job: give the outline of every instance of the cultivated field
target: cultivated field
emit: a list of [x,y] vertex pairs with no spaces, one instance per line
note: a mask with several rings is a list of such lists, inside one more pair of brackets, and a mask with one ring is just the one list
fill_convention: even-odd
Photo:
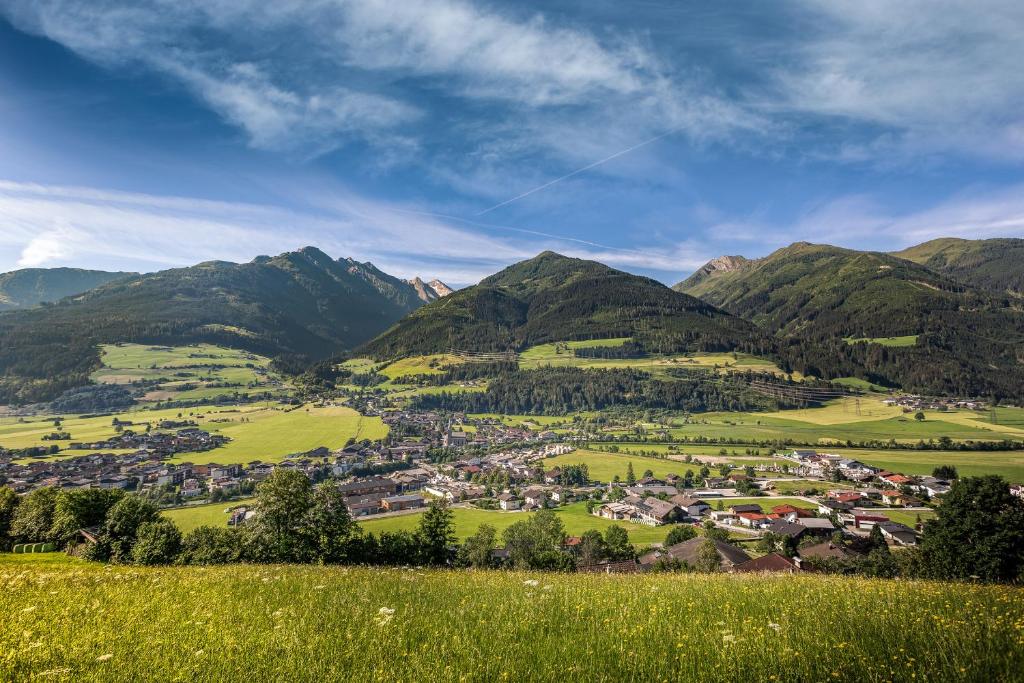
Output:
[[[79,564],[63,566],[0,562],[0,679],[76,681],[202,680],[503,681],[782,681],[1016,681],[1024,667],[1024,593],[1020,588],[828,577],[677,575],[623,576],[279,566],[150,569]],[[857,615],[854,620],[836,621],[827,615]]]

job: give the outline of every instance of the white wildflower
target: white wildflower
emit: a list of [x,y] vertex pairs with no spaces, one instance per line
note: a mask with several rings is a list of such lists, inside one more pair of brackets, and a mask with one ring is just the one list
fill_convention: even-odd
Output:
[[381,607],[378,612],[375,618],[374,618],[377,624],[382,627],[388,624],[392,619],[395,613],[395,609],[386,607]]
[[535,579],[528,579],[523,582],[525,586],[535,587],[539,585],[539,581]]
[[104,662],[108,661],[113,658],[113,654],[108,653],[97,657],[96,660],[98,662]]

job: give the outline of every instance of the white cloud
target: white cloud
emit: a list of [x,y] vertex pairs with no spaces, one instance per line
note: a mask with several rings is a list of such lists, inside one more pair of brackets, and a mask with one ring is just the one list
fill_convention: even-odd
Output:
[[912,156],[952,150],[978,156],[1018,160],[1024,158],[1024,80],[1020,76],[1020,66],[1024,61],[1024,4],[1016,0],[982,0],[966,3],[949,0],[864,1],[851,4],[826,0],[798,0],[797,5],[804,9],[802,40],[794,41],[790,63],[775,69],[777,91],[769,95],[778,101],[761,103],[773,109],[781,108],[869,123],[881,127],[878,137],[861,144],[844,141],[836,150],[837,157],[882,159],[895,155]]
[[0,181],[0,223],[6,228],[0,235],[0,271],[4,260],[23,266],[69,265],[150,270],[187,265],[213,259],[245,262],[260,254],[275,254],[312,244],[337,257],[346,256],[372,261],[385,271],[403,277],[418,275],[437,277],[455,284],[471,284],[503,267],[548,249],[629,269],[661,270],[674,275],[685,261],[675,252],[618,248],[562,237],[554,233],[485,224],[453,225],[446,220],[354,196],[340,189],[315,194],[295,192],[301,208],[159,196],[75,187],[65,187]]

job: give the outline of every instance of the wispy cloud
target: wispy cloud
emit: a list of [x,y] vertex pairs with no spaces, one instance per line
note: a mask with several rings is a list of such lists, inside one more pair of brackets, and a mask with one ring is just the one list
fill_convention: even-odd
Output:
[[341,190],[303,197],[305,209],[109,191],[94,188],[64,187],[0,181],[0,221],[6,228],[0,235],[0,265],[37,266],[70,265],[101,267],[156,269],[188,265],[211,259],[247,261],[260,254],[276,254],[309,244],[318,246],[336,257],[347,256],[371,261],[388,272],[405,277],[420,275],[438,276],[455,284],[470,284],[507,265],[548,249],[629,269],[664,271],[668,280],[689,262],[678,247],[668,250],[619,249],[612,246],[561,237],[556,233],[463,221],[461,226],[441,217],[361,198]]
[[773,109],[784,108],[878,126],[874,134],[862,135],[862,142],[845,140],[834,146],[835,156],[855,160],[879,160],[898,156],[906,158],[951,151],[977,156],[1017,160],[1024,158],[1024,79],[1020,79],[1020,66],[1024,61],[1024,5],[1016,0],[985,0],[967,3],[950,0],[909,0],[895,3],[882,0],[842,3],[825,0],[797,0],[805,27],[802,38],[793,42],[782,65],[772,70],[778,89],[768,95],[775,101],[763,103]]

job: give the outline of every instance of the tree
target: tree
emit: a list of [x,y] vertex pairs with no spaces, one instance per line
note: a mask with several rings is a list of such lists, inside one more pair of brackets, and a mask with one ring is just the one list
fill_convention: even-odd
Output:
[[664,547],[669,547],[686,541],[696,537],[697,533],[696,529],[692,526],[688,525],[676,525],[668,533],[664,542]]
[[12,540],[11,527],[20,499],[13,489],[4,486],[0,488],[0,552],[4,552],[9,551],[12,545]]
[[932,476],[938,479],[950,481],[958,478],[957,467],[950,465],[943,465],[936,467],[933,471]]
[[599,531],[592,529],[582,533],[580,542],[577,547],[578,561],[581,566],[587,566],[597,564],[608,557],[607,547],[604,538]]
[[709,539],[727,542],[729,538],[728,531],[716,526],[713,520],[708,519],[704,522],[703,527],[704,536]]
[[636,479],[633,467],[631,460],[627,465],[626,482],[627,486],[632,486],[636,484]]
[[459,550],[458,558],[461,565],[477,568],[486,568],[494,565],[493,552],[496,544],[497,534],[493,526],[486,524],[481,524],[474,535],[468,537]]
[[650,469],[646,469],[643,473],[642,477],[645,478],[653,478],[654,474],[652,470]]
[[310,559],[315,542],[310,538],[309,517],[313,504],[313,491],[311,482],[303,473],[278,468],[257,487],[257,499],[254,507],[255,515],[245,526],[245,553],[248,559],[257,562],[304,562]]
[[917,411],[914,417],[915,421],[924,421],[926,418],[925,414],[921,411]]
[[1007,482],[999,476],[992,475],[981,477],[970,477],[957,480],[938,508],[936,518],[926,523],[920,545],[922,570],[931,578],[946,579],[960,579],[975,577],[988,582],[1008,582],[1020,579],[1024,568],[1024,500],[1011,494]]
[[625,560],[635,558],[635,551],[629,540],[628,534],[624,528],[618,525],[611,525],[605,530],[604,539],[609,559],[618,560]]
[[444,499],[439,499],[431,502],[421,519],[416,534],[419,545],[419,555],[421,564],[438,566],[448,564],[450,560],[450,547],[454,545],[456,541],[453,523],[453,514]]
[[84,488],[60,492],[55,502],[54,515],[49,538],[60,547],[64,547],[76,541],[80,529],[102,526],[110,509],[126,495],[122,490],[114,489]]
[[233,528],[225,527],[201,526],[187,533],[182,540],[180,553],[177,560],[179,564],[190,565],[215,565],[235,563],[241,559],[241,547],[240,530]]
[[134,495],[126,495],[109,509],[101,533],[101,541],[98,548],[93,551],[100,556],[93,555],[95,559],[101,559],[103,555],[115,562],[126,563],[132,561],[132,550],[136,542],[139,529],[145,524],[160,520],[158,508],[152,503]]
[[560,556],[564,556],[562,549],[565,537],[564,526],[561,519],[551,510],[539,510],[528,518],[507,527],[503,533],[503,538],[511,561],[516,568],[527,569],[562,568],[563,564]]
[[138,529],[135,542],[131,552],[133,563],[141,565],[166,565],[174,562],[181,548],[182,536],[176,525],[169,519],[163,518],[155,521],[143,523]]
[[34,490],[23,497],[14,512],[10,528],[10,535],[26,542],[42,542],[50,540],[50,531],[53,525],[53,519],[56,502],[59,492],[51,487],[43,487]]
[[709,572],[716,572],[720,570],[721,566],[721,559],[719,555],[717,547],[712,539],[707,538],[698,546],[695,559],[695,567],[698,571]]
[[312,498],[312,504],[306,521],[309,537],[313,545],[312,550],[314,559],[322,564],[343,563],[350,559],[350,548],[352,537],[359,533],[359,527],[353,522],[340,490],[332,483],[328,482],[318,485],[315,489]]

